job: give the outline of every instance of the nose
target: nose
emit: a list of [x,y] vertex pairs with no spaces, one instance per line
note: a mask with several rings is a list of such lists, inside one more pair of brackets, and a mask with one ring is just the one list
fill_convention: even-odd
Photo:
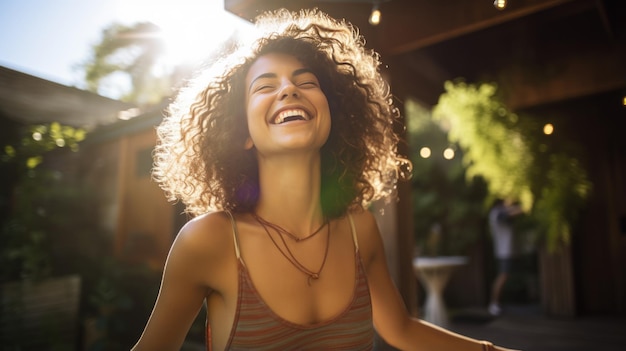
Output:
[[289,81],[284,83],[279,95],[279,96],[281,100],[285,99],[289,97],[298,97],[299,95],[298,89],[293,83]]

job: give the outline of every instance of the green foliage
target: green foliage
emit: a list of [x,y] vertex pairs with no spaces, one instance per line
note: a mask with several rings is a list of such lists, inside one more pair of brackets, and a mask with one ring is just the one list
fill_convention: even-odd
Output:
[[547,244],[550,249],[557,249],[559,244],[569,244],[572,232],[572,224],[576,219],[579,209],[583,206],[591,188],[591,183],[587,180],[585,171],[581,166],[578,160],[565,154],[554,154],[549,156],[550,166],[545,177],[545,186],[541,188],[541,193],[535,206],[535,216],[544,227],[548,240]]
[[[480,177],[474,177],[467,181],[466,171],[461,159],[460,151],[456,145],[449,142],[445,132],[438,124],[433,121],[430,112],[409,99],[405,104],[411,159],[413,165],[412,190],[412,202],[416,243],[420,250],[421,255],[435,256],[440,255],[465,255],[468,248],[481,236],[484,226],[482,221],[484,209],[482,204],[487,193],[485,181]],[[446,147],[457,151],[455,157],[449,160],[443,158],[442,153]],[[423,146],[432,149],[432,155],[427,158],[419,157],[419,151]]]
[[[169,93],[169,89],[171,85],[167,74],[159,76],[157,72],[159,58],[164,54],[164,43],[160,35],[161,30],[157,25],[147,22],[126,26],[115,23],[104,29],[100,43],[93,46],[92,55],[82,66],[85,72],[85,79],[88,90],[99,94],[112,82],[106,79],[117,78],[117,84],[113,84],[114,88],[123,92],[120,100],[142,104],[156,103]],[[127,78],[125,87],[122,81],[121,76]]]
[[[480,176],[487,180],[489,192],[492,197],[506,198],[519,200],[527,211],[543,236],[547,247],[553,250],[569,242],[576,215],[585,202],[591,188],[586,172],[575,157],[564,152],[552,149],[541,140],[538,125],[528,116],[521,118],[516,114],[508,110],[497,94],[497,87],[492,84],[468,84],[462,81],[445,83],[446,92],[442,94],[433,112],[435,119],[449,128],[448,136],[450,140],[458,143],[464,151],[464,160],[469,177]],[[560,149],[568,149],[565,145]]]
[[105,350],[109,351],[126,350],[137,340],[149,315],[157,295],[160,277],[158,273],[141,264],[129,264],[111,256],[101,255],[99,261],[89,266],[93,270],[86,276],[90,277],[86,300],[85,313],[92,322],[90,326],[97,337],[89,341],[85,349],[89,351],[96,351]]
[[[85,137],[85,131],[56,123],[26,127],[13,142],[4,146],[0,159],[0,169],[6,186],[11,190],[0,200],[8,206],[2,212],[0,234],[0,282],[37,281],[52,277],[78,274],[81,278],[81,290],[84,297],[81,301],[80,314],[81,321],[87,318],[94,320],[93,328],[98,337],[87,346],[87,350],[127,350],[136,341],[148,318],[157,293],[160,274],[141,264],[123,262],[112,256],[112,236],[101,228],[98,210],[98,201],[93,190],[85,186],[79,179],[79,144]],[[23,306],[11,305],[9,309],[19,318]]]
[[516,128],[519,119],[517,115],[507,110],[505,106],[496,96],[496,87],[490,84],[472,85],[461,82],[456,83],[446,82],[445,86],[446,92],[440,98],[438,103],[433,112],[433,116],[449,128],[448,136],[451,141],[456,142],[461,146],[464,152],[464,162],[467,168],[468,177],[480,175],[487,181],[490,193],[498,197],[511,197],[520,200],[525,208],[529,209],[533,201],[533,195],[527,180],[528,170],[532,167],[534,154],[530,153],[524,134]]
[[4,151],[0,156],[0,163],[3,173],[13,175],[12,180],[5,179],[10,190],[1,201],[8,206],[3,212],[3,221],[1,230],[0,263],[3,267],[1,281],[14,279],[41,279],[51,275],[50,236],[50,228],[57,227],[64,217],[60,210],[60,203],[75,195],[72,189],[67,187],[62,173],[41,166],[47,155],[60,149],[65,149],[70,152],[78,150],[78,143],[84,139],[85,131],[56,123],[29,127],[17,143],[3,146]]
[[56,122],[48,124],[29,126],[18,143],[4,145],[3,152],[0,156],[0,162],[5,164],[12,163],[17,163],[17,168],[21,171],[35,169],[43,160],[43,154],[59,148],[67,148],[73,151],[78,151],[79,142],[83,141],[87,133],[82,129],[69,126],[64,126]]

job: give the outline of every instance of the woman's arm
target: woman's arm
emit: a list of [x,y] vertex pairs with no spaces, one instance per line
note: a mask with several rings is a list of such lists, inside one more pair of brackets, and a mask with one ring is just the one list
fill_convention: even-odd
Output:
[[372,214],[366,211],[354,215],[355,216],[361,254],[367,273],[373,309],[373,317],[375,326],[378,333],[387,343],[401,350],[432,351],[465,350],[469,351],[498,350],[508,350],[500,347],[492,347],[483,342],[454,333],[429,323],[410,316],[389,274],[382,240],[375,219]]
[[204,219],[191,221],[181,229],[170,250],[165,266],[160,289],[153,311],[139,340],[132,351],[179,350],[210,289],[207,278],[212,276],[210,270],[214,267],[218,266],[219,256],[216,252],[224,252],[224,248],[220,249],[217,230],[222,229],[215,225],[215,219],[202,218]]

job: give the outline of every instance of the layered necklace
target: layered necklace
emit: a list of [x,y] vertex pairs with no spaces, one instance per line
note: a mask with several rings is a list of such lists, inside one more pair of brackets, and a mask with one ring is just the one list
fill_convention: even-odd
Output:
[[[274,245],[278,250],[292,265],[303,273],[308,276],[307,283],[310,287],[312,281],[319,279],[321,271],[323,270],[327,257],[329,249],[330,233],[330,225],[327,220],[316,230],[310,234],[304,237],[299,237],[278,225],[268,221],[259,216],[255,213],[251,214],[261,225]],[[325,225],[327,228],[327,234],[325,250],[322,262],[317,272],[311,270],[304,266],[294,255],[290,249],[285,239],[285,235],[296,242],[300,242],[310,238],[321,232]],[[269,228],[275,230],[281,240],[285,249],[284,251],[271,234]]]

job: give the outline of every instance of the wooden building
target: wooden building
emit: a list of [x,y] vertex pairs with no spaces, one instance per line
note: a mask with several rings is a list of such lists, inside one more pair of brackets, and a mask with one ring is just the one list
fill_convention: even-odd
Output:
[[[429,107],[436,104],[447,80],[463,78],[469,82],[494,81],[507,92],[507,106],[518,112],[526,111],[556,119],[563,137],[576,141],[590,155],[586,165],[594,190],[575,230],[573,242],[558,254],[541,254],[540,264],[543,304],[547,313],[558,315],[575,315],[581,313],[626,313],[626,136],[626,4],[619,0],[509,0],[504,9],[496,9],[492,0],[454,0],[442,1],[420,0],[225,0],[225,9],[250,21],[262,11],[283,8],[294,10],[316,7],[336,18],[345,19],[355,25],[367,41],[367,45],[380,53],[394,94],[402,101],[411,96]],[[393,234],[389,235],[392,262],[400,289],[408,305],[414,305],[415,292],[414,277],[411,267],[412,241],[410,198],[400,196],[395,211],[396,220],[386,224]],[[375,5],[381,12],[381,21],[376,27],[367,22]],[[409,194],[410,188],[404,183],[399,194]]]
[[184,222],[183,208],[167,201],[163,192],[151,178],[151,171],[153,163],[152,154],[156,141],[156,127],[163,117],[164,105],[158,105],[131,119],[104,126],[93,131],[83,145],[82,154],[84,178],[99,192],[102,225],[107,227],[114,237],[114,252],[126,261],[147,262],[155,270],[162,269],[165,259],[175,235]]

